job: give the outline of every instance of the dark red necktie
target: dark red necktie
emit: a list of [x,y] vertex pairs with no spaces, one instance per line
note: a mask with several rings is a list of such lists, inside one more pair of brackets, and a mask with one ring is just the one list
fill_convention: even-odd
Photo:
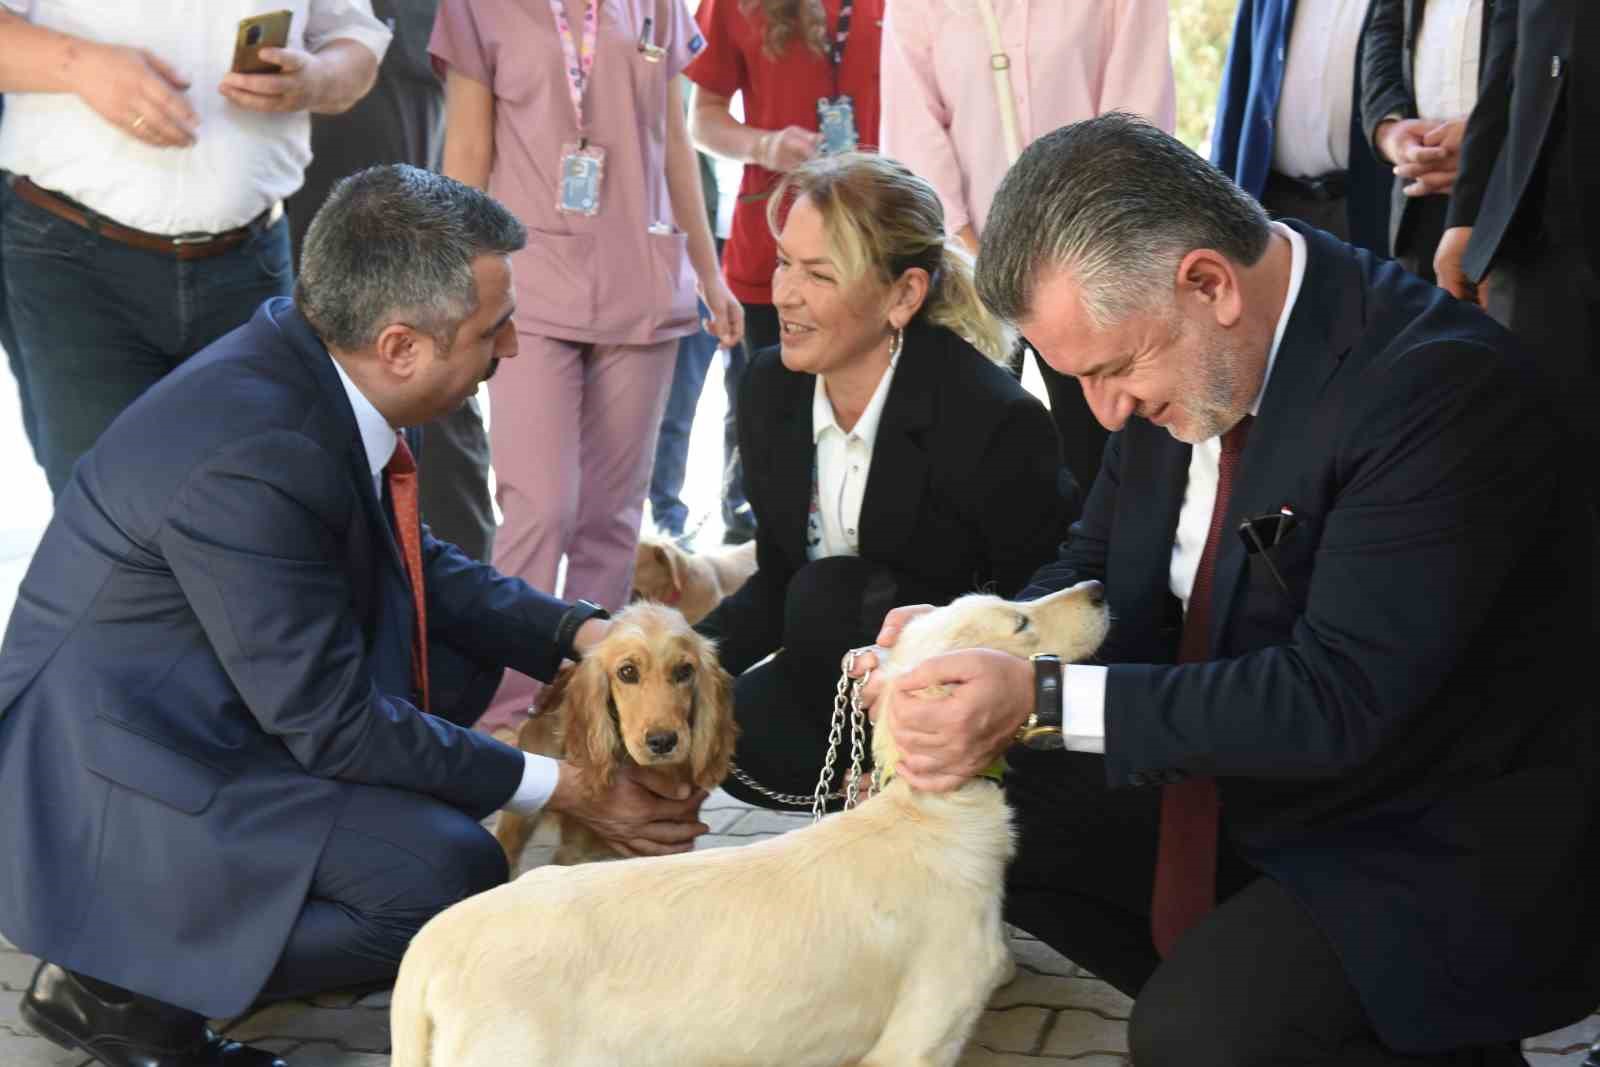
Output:
[[426,602],[422,568],[420,532],[420,508],[417,469],[413,455],[403,434],[397,434],[396,449],[385,469],[385,473],[415,610],[413,641],[413,682],[421,696],[421,709],[428,710],[428,676]]
[[[1151,921],[1154,944],[1164,958],[1180,937],[1214,907],[1219,817],[1219,802],[1214,778],[1194,778],[1163,787]],[[1216,496],[1208,534],[1196,573],[1183,626],[1178,663],[1199,663],[1209,659],[1210,617],[1216,556],[1229,506],[1233,480],[1253,417],[1248,416],[1222,437]]]

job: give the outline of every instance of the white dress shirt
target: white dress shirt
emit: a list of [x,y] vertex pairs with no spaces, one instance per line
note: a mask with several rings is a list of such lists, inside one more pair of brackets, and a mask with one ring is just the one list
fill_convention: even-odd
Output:
[[[1192,446],[1187,485],[1175,533],[1169,573],[1169,590],[1182,601],[1185,613],[1210,527],[1217,489],[1221,442],[1220,435]],[[1097,665],[1067,665],[1063,672],[1064,737],[1069,750],[1103,753],[1104,749],[1104,714],[1107,667]],[[1277,322],[1262,383],[1248,413],[1257,415],[1278,355],[1278,351],[1298,297],[1306,269],[1306,246],[1303,238],[1293,230],[1276,222],[1273,227],[1290,241],[1291,249],[1291,269],[1284,305]]]
[[1483,0],[1427,0],[1414,49],[1413,81],[1418,114],[1425,118],[1451,119],[1469,114],[1477,101],[1483,15]]
[[813,403],[814,468],[812,505],[808,518],[807,553],[809,559],[859,555],[859,525],[865,486],[869,475],[876,435],[897,362],[896,358],[884,372],[863,413],[848,433],[839,427],[821,375],[816,376]]
[[222,96],[217,87],[231,66],[239,19],[279,8],[292,11],[289,46],[313,52],[335,39],[354,39],[381,59],[392,35],[372,14],[370,0],[15,0],[0,0],[0,5],[37,25],[91,41],[142,48],[168,63],[192,83],[184,95],[199,119],[195,144],[183,149],[150,146],[102,118],[74,93],[8,93],[0,129],[0,167],[29,178],[40,187],[64,195],[125,226],[162,235],[220,232],[242,226],[299,188],[311,154],[308,112],[266,114],[243,109]]
[[1290,177],[1311,178],[1348,169],[1356,57],[1369,0],[1298,0],[1285,63],[1273,142],[1273,169]]
[[[353,410],[371,474],[374,491],[381,504],[383,471],[397,447],[397,431],[358,388],[337,360],[330,357]],[[547,803],[556,786],[559,772],[557,762],[549,757],[524,752],[525,765],[521,782],[510,800],[504,805],[505,809],[524,815],[536,814]]]

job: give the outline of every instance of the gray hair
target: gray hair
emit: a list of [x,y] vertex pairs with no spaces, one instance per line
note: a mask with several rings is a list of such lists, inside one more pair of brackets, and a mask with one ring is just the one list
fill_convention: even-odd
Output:
[[514,215],[487,194],[445,176],[403,164],[370,167],[339,181],[313,219],[304,241],[296,293],[297,306],[326,345],[345,351],[356,351],[372,343],[384,327],[403,320],[447,347],[461,323],[478,309],[472,262],[482,255],[515,253],[526,245],[527,231]]
[[1113,112],[1058,129],[1030,144],[1007,175],[996,194],[984,228],[977,268],[977,285],[982,298],[998,316],[1014,323],[1031,314],[1035,283],[1043,270],[1068,270],[1081,288],[1084,310],[1098,328],[1108,328],[1137,312],[1154,310],[1172,295],[1176,270],[1183,257],[1197,248],[1214,249],[1240,265],[1254,265],[1269,244],[1269,220],[1260,205],[1217,169],[1174,138],[1145,121],[1124,112]]

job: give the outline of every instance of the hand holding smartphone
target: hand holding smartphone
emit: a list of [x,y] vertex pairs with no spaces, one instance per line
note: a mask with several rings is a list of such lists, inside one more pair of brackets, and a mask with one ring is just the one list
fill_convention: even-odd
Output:
[[239,21],[231,70],[235,73],[248,74],[268,74],[280,72],[282,68],[277,64],[262,59],[260,53],[263,48],[283,48],[287,46],[293,13],[287,9],[245,18]]

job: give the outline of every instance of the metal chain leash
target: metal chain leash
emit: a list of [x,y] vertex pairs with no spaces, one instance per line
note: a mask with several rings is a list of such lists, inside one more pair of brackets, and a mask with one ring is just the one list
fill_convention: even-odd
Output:
[[[758,782],[736,765],[730,770],[736,780],[759,794],[784,805],[798,807],[811,806],[814,822],[822,820],[828,801],[843,799],[845,811],[858,805],[866,743],[866,713],[859,698],[871,675],[870,669],[859,679],[850,678],[857,650],[852,649],[845,655],[836,693],[825,759],[814,791],[810,796],[777,792]],[[843,787],[835,792],[832,787],[838,750],[844,735],[848,713],[851,753],[849,771]]]

